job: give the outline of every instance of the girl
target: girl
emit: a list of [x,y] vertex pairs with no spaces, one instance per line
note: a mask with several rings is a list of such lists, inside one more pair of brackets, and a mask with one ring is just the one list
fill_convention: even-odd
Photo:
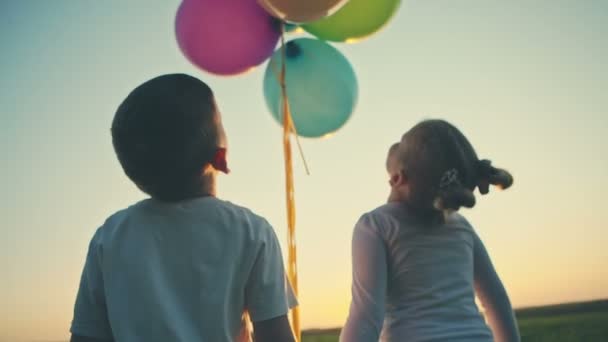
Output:
[[[512,185],[513,179],[507,171],[495,168],[486,160],[479,160],[474,149],[464,135],[449,123],[439,120],[429,120],[420,123],[407,132],[399,143],[391,148],[387,162],[391,188],[389,203],[363,215],[355,227],[352,245],[353,266],[352,299],[349,316],[341,335],[340,341],[464,341],[471,342],[504,341],[513,342],[521,340],[508,296],[492,264],[483,244],[471,226],[457,211],[462,207],[472,208],[475,204],[474,188],[487,195],[490,183],[504,189]],[[490,329],[486,324],[475,303],[476,293],[484,306]]]

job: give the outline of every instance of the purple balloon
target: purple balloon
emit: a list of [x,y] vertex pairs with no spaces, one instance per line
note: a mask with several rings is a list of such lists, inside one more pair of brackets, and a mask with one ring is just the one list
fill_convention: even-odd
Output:
[[221,75],[234,75],[242,73],[262,63],[271,56],[280,36],[280,27],[276,20],[272,17],[258,4],[257,0],[184,0],[179,7],[176,17],[176,35],[179,46],[185,56],[195,65],[208,72]]

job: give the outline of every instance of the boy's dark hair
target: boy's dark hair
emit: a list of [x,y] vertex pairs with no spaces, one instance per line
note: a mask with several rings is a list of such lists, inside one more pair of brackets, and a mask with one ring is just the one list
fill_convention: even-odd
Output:
[[426,217],[434,218],[443,217],[442,213],[447,210],[457,210],[462,207],[473,207],[476,201],[473,192],[477,186],[482,194],[488,193],[488,185],[493,184],[505,189],[511,186],[514,178],[505,170],[494,168],[488,160],[479,160],[474,148],[463,134],[454,126],[444,120],[426,120],[416,125],[403,136],[400,157],[409,186],[410,192],[408,202],[416,211]]
[[157,199],[165,201],[176,201],[199,196],[203,193],[204,186],[203,167],[211,162],[218,147],[219,134],[218,129],[219,120],[212,90],[203,82],[191,76],[183,74],[170,74],[157,77],[146,82],[134,89],[117,109],[111,128],[114,149],[126,175],[143,191]]

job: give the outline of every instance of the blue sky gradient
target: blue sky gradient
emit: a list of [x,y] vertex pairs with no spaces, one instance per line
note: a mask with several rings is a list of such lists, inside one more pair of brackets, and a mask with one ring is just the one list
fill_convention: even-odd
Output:
[[[440,0],[432,1],[404,1],[396,17],[383,31],[356,45],[335,45],[351,60],[361,86],[358,107],[348,124],[331,139],[301,141],[313,174],[306,176],[299,158],[295,160],[302,315],[304,328],[342,325],[347,312],[350,290],[350,238],[353,225],[361,214],[382,204],[389,192],[384,167],[385,151],[412,125],[424,118],[445,118],[462,129],[482,156],[514,172],[514,189],[480,198],[475,209],[462,212],[474,223],[487,246],[516,306],[521,306],[608,297],[608,215],[605,206],[608,189],[608,43],[608,3],[604,1],[524,1]],[[234,173],[220,178],[219,196],[249,207],[270,219],[286,247],[281,131],[266,109],[262,91],[263,66],[241,77],[219,78],[196,69],[180,54],[173,32],[174,17],[179,1],[7,1],[0,3],[0,93],[2,174],[0,266],[4,272],[0,287],[0,340],[40,340],[65,338],[88,241],[109,214],[145,197],[123,175],[112,149],[109,128],[116,107],[133,87],[161,73],[188,72],[208,82],[216,92],[230,141],[230,166]]]

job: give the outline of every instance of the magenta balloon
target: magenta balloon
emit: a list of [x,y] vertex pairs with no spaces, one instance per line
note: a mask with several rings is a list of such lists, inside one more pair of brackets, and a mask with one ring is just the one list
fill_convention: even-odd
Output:
[[184,0],[178,10],[176,17],[176,35],[179,46],[185,56],[195,65],[208,72],[221,75],[234,75],[245,72],[263,62],[271,56],[275,48],[280,35],[280,27],[277,20],[273,18],[258,4],[257,0]]

